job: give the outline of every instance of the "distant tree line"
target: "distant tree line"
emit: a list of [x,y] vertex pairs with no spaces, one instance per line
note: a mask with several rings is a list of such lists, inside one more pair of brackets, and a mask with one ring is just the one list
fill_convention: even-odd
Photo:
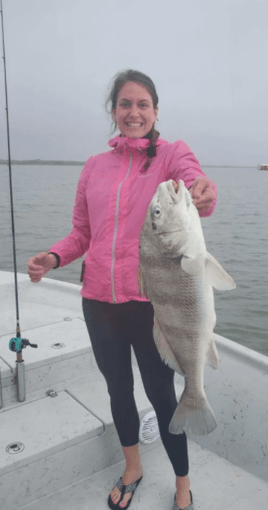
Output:
[[[77,166],[83,166],[85,162],[77,161],[72,161],[52,160],[47,160],[36,159],[32,160],[11,160],[11,164],[18,165],[58,165]],[[0,164],[6,165],[8,164],[8,160],[0,159]]]

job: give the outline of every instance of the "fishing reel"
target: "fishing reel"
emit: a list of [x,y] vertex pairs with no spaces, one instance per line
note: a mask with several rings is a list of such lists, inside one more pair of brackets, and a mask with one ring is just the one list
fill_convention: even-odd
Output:
[[27,339],[23,339],[19,337],[15,337],[17,338],[12,338],[9,343],[9,349],[13,352],[21,353],[22,349],[28,346],[33,347],[31,348],[36,348],[39,346],[36,344],[31,344]]

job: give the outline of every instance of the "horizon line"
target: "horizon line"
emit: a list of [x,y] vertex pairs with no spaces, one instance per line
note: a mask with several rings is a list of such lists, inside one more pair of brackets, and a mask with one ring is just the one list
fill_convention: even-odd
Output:
[[[40,165],[71,165],[80,166],[84,165],[86,161],[70,160],[44,160],[37,158],[39,159],[16,160],[11,160],[11,164],[15,164],[21,165],[25,164]],[[250,166],[242,165],[220,165],[202,164],[201,167],[212,168],[256,168],[252,165]],[[0,159],[0,165],[8,165],[9,161],[4,159]],[[258,167],[258,164],[255,166]]]

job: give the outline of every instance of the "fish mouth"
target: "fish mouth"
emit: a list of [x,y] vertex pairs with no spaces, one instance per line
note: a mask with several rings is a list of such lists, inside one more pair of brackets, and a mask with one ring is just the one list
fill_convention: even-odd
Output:
[[177,194],[179,190],[179,182],[177,183],[173,180],[172,179],[172,183],[175,193]]
[[181,191],[180,180],[177,184],[174,180],[171,180],[166,183],[166,187],[172,201],[176,204],[180,201],[181,195]]
[[173,181],[175,180],[170,180],[166,182],[166,187],[167,191],[169,194],[171,199],[175,205],[176,205],[186,200],[186,204],[187,202],[187,191],[188,191],[185,185],[183,180],[180,179],[178,182]]

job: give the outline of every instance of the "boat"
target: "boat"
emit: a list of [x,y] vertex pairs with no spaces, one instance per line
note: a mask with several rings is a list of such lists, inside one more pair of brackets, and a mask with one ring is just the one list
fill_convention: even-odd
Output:
[[[0,488],[0,508],[4,510],[42,510],[107,509],[108,493],[124,470],[123,456],[111,414],[106,384],[96,365],[82,312],[80,290],[82,286],[46,278],[37,284],[32,283],[26,274],[18,273],[18,285],[22,334],[30,343],[39,345],[34,349],[28,347],[22,350],[25,368],[25,401],[18,401],[16,369],[16,354],[9,349],[10,340],[14,335],[15,314],[14,277],[12,272],[0,271],[0,342],[1,400],[0,421],[1,425]],[[218,371],[205,367],[205,388],[208,399],[217,417],[218,427],[207,436],[188,436],[191,486],[196,510],[232,510],[267,509],[268,491],[268,358],[229,339],[217,335],[220,364]],[[135,380],[135,395],[141,420],[140,443],[145,475],[132,502],[133,510],[172,509],[175,490],[175,481],[173,471],[159,437],[157,424],[153,410],[144,392],[136,361],[133,354],[133,368]],[[183,378],[177,373],[174,377],[178,399],[183,389]]]
[[268,164],[261,164],[257,166],[258,170],[268,170]]

